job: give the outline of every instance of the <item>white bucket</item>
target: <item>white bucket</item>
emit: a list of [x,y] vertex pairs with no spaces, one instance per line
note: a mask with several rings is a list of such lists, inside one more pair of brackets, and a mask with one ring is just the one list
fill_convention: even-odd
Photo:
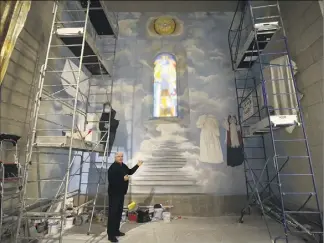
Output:
[[50,225],[58,223],[60,220],[61,219],[55,218],[49,218],[48,221],[49,226]]
[[69,228],[73,227],[73,225],[74,217],[67,217],[65,220],[65,228],[69,229]]
[[155,209],[154,210],[154,219],[162,220],[163,208],[157,208]]
[[163,212],[163,220],[165,223],[169,223],[171,220],[171,213],[169,212]]
[[59,232],[59,226],[61,225],[57,224],[50,224],[48,228],[48,234],[53,235],[58,234]]

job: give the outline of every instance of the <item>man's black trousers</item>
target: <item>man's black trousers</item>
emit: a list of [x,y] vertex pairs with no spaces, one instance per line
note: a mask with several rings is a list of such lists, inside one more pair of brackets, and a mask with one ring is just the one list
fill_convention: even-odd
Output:
[[109,195],[108,215],[107,233],[109,237],[118,236],[119,234],[120,223],[122,216],[123,209],[124,203],[124,195],[122,194],[120,195]]

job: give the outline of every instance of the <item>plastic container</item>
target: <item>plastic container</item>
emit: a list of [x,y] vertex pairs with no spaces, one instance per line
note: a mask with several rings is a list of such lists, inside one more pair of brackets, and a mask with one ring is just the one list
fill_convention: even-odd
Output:
[[48,234],[53,235],[57,234],[59,233],[60,225],[57,223],[53,224],[49,224],[48,227]]
[[74,217],[67,217],[65,221],[65,228],[69,229],[69,228],[73,227],[73,225]]
[[163,217],[163,221],[166,223],[172,222],[171,221],[171,213],[169,212],[163,212],[162,217]]
[[134,212],[129,212],[128,215],[128,220],[131,222],[137,222],[137,214]]
[[153,218],[158,220],[162,220],[163,216],[163,208],[155,208],[154,210],[154,214]]

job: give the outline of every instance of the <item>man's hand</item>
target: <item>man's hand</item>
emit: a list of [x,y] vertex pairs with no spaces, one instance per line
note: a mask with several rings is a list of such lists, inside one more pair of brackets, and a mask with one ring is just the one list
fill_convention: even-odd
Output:
[[104,128],[108,129],[109,127],[109,123],[107,121],[104,125]]
[[143,164],[143,161],[141,160],[139,160],[137,164],[139,167]]
[[129,180],[129,176],[127,175],[124,176],[124,181],[128,181]]

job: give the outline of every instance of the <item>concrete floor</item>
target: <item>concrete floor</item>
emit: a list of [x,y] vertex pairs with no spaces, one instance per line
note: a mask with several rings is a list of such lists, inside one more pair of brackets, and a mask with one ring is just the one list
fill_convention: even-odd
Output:
[[[242,224],[237,223],[238,216],[225,216],[227,217],[207,218],[185,218],[174,220],[170,223],[164,223],[163,221],[146,223],[147,224],[126,223],[122,225],[121,230],[126,233],[126,237],[119,237],[121,243],[196,243],[269,243],[273,242],[269,238],[267,229],[264,223],[260,217],[249,216],[245,218],[245,222]],[[87,229],[87,225],[78,227],[75,227],[66,232],[63,241],[65,243],[101,243],[108,242],[104,227],[100,225],[93,225],[92,235],[86,236]],[[273,236],[281,235],[281,228],[276,222],[271,222],[271,231],[277,233]],[[288,243],[302,243],[304,241],[291,237]],[[45,242],[52,243],[57,243],[52,240]],[[277,241],[277,243],[282,243],[286,241]]]

